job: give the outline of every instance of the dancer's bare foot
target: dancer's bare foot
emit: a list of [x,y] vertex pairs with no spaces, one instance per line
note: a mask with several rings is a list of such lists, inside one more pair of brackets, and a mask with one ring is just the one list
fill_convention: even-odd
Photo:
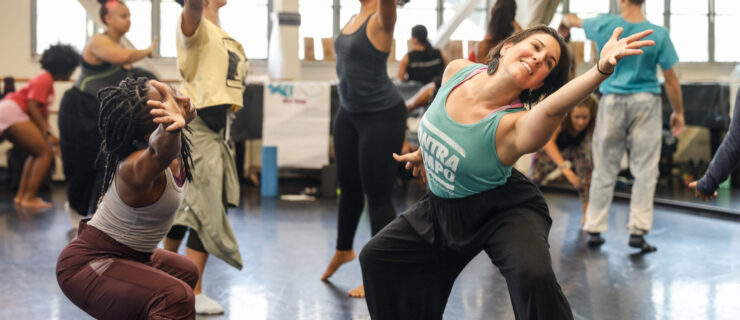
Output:
[[20,206],[20,205],[22,201],[22,197],[21,196],[17,196],[15,197],[14,198],[14,205],[16,206]]
[[324,274],[322,275],[321,280],[324,281],[326,280],[334,274],[340,266],[352,260],[357,256],[354,250],[336,250],[334,255]]
[[19,206],[23,209],[44,209],[52,207],[52,204],[43,200],[40,198],[32,198],[28,199],[24,199],[20,202]]
[[361,285],[348,292],[349,296],[355,298],[364,298],[365,296],[365,294],[364,285]]

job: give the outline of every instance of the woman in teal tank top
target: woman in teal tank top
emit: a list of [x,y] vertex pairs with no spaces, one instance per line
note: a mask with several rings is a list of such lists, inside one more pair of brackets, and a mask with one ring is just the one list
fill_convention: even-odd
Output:
[[[514,34],[492,50],[492,60],[488,66],[457,59],[448,65],[439,91],[421,123],[419,131],[420,147],[416,152],[394,157],[428,181],[429,191],[419,202],[388,225],[365,246],[360,255],[367,302],[371,317],[379,319],[441,319],[455,279],[471,259],[484,250],[506,279],[516,319],[573,319],[573,314],[552,269],[547,239],[552,221],[543,197],[535,185],[512,167],[520,156],[537,151],[545,145],[566,114],[610,75],[619,60],[625,56],[641,54],[640,47],[653,45],[653,41],[641,41],[651,30],[620,39],[621,28],[615,29],[612,37],[602,50],[599,62],[583,75],[567,83],[570,60],[570,54],[563,39],[551,28],[539,26]],[[537,104],[530,110],[523,109],[523,104]]]

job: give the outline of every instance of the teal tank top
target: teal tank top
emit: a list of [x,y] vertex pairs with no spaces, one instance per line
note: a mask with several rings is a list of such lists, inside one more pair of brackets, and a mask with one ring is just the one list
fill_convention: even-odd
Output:
[[499,123],[504,114],[526,110],[518,100],[509,105],[495,109],[483,119],[475,123],[469,124],[458,123],[449,116],[445,106],[447,98],[451,91],[473,76],[486,70],[487,66],[475,63],[460,70],[441,86],[434,100],[423,117],[419,127],[418,134],[430,190],[434,195],[444,198],[461,198],[492,189],[504,184],[511,173],[511,166],[504,166],[499,160],[495,145],[495,135]]

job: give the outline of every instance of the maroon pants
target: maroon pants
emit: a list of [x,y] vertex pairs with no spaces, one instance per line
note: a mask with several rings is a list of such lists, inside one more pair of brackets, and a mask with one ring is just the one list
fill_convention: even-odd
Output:
[[56,272],[58,282],[62,291],[73,303],[92,316],[99,319],[194,319],[195,315],[193,290],[198,278],[198,270],[194,263],[180,255],[157,248],[154,253],[145,253],[134,250],[116,241],[103,232],[82,222],[77,237],[65,247],[58,258]]

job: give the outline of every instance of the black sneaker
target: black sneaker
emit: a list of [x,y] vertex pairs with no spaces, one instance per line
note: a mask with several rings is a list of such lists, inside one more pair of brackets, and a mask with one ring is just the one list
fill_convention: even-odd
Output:
[[629,242],[629,246],[632,247],[640,249],[643,252],[652,252],[657,251],[657,248],[647,243],[642,235],[630,235]]
[[588,234],[589,234],[587,241],[587,245],[590,247],[596,247],[600,246],[605,243],[605,239],[600,236],[600,233],[593,233],[589,232]]

